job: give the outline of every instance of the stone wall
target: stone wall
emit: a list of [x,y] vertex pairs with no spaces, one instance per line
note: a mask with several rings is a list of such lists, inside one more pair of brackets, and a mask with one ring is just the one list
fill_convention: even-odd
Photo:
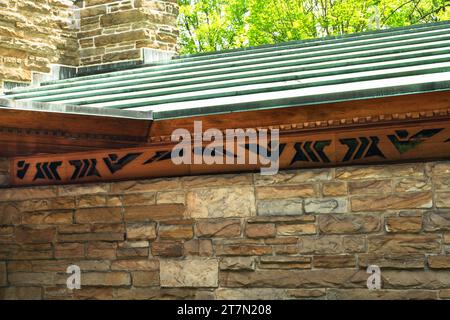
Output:
[[117,1],[111,0],[84,0],[80,11],[81,19],[81,31],[78,35],[80,46],[80,65],[104,64],[118,61],[143,59],[142,48],[149,48],[172,52],[176,52],[177,34],[176,21],[178,13],[178,6],[175,0],[121,0]]
[[[89,299],[223,298],[326,299],[362,298],[441,299],[450,298],[450,162],[428,163],[286,171],[272,177],[253,174],[203,176],[67,186],[56,186],[0,190],[0,298],[25,298],[48,299],[62,298]],[[82,270],[82,290],[66,289],[66,267],[77,264]],[[366,286],[367,276],[366,267],[374,263],[381,268],[382,290],[369,291]]]
[[50,73],[50,63],[73,66],[78,64],[78,42],[76,34],[77,31],[72,1],[64,0],[0,0],[0,87],[3,80],[19,82],[30,82],[32,78],[32,72]]
[[119,61],[144,60],[143,48],[155,49],[159,52],[174,54],[176,50],[177,34],[176,20],[178,13],[178,6],[175,0],[35,0],[0,0],[0,92],[3,81],[25,83],[31,82],[33,78],[32,72],[45,73],[51,72],[51,64],[70,66],[80,66],[106,64]]

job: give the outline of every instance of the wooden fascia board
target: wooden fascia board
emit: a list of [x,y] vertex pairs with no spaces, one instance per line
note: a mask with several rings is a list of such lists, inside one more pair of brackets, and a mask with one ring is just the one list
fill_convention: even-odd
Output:
[[[343,127],[333,130],[316,130],[291,132],[283,131],[280,136],[280,169],[296,169],[356,165],[362,165],[450,159],[450,115],[442,116],[424,121],[396,121],[389,124],[361,125],[350,127]],[[25,157],[18,157],[11,159],[10,183],[15,186],[82,183],[115,181],[204,174],[215,174],[237,172],[257,172],[264,166],[260,161],[262,144],[257,149],[258,163],[248,164],[187,164],[175,165],[171,160],[171,153],[176,143],[170,142],[161,142],[143,147],[60,154],[56,155]],[[240,145],[248,160],[251,151],[250,146]],[[235,155],[224,152],[222,156],[225,162],[227,158],[235,161]],[[194,150],[190,149],[193,156]]]
[[69,150],[77,151],[95,149],[130,147],[145,144],[148,138],[152,122],[151,113],[133,112],[121,112],[105,110],[93,110],[89,108],[78,107],[70,108],[66,106],[55,106],[50,104],[20,103],[0,98],[0,156],[26,155],[40,153],[60,153]]
[[417,119],[440,113],[444,110],[450,110],[450,91],[435,92],[360,100],[306,106],[302,106],[252,111],[237,112],[200,116],[155,120],[152,125],[149,141],[154,142],[170,140],[170,135],[175,129],[184,128],[190,131],[193,130],[194,121],[201,121],[204,130],[211,128],[222,130],[233,128],[278,128],[282,130],[292,128],[328,128],[333,129],[343,126],[363,124],[370,125],[385,120],[412,118]]

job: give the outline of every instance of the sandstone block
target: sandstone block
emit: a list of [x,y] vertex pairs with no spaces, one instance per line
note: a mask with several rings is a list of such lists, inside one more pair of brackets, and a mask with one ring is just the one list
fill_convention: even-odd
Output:
[[423,177],[425,169],[423,164],[402,164],[400,165],[395,165],[387,166],[383,165],[377,166],[366,166],[344,167],[336,169],[336,179],[345,180],[353,179],[352,180],[360,179],[371,180],[369,179],[377,180],[389,178],[394,177]]
[[115,52],[107,53],[102,56],[102,62],[104,63],[108,63],[116,61],[131,60],[136,60],[141,58],[142,53],[140,49],[131,49],[133,50],[128,50]]
[[433,182],[436,190],[450,190],[450,176],[440,176],[436,177],[433,177]]
[[94,241],[125,241],[125,232],[113,232],[115,233],[107,232],[104,233],[88,233],[66,234],[58,234],[58,242],[73,242]]
[[423,234],[419,235],[399,235],[388,235],[372,236],[368,238],[368,248],[369,252],[391,254],[407,254],[430,253],[438,253],[440,250],[440,236]]
[[421,231],[422,225],[422,216],[405,216],[403,217],[389,217],[385,219],[385,227],[387,232],[392,233],[417,233]]
[[308,223],[310,224],[282,224],[277,226],[277,235],[282,236],[303,235],[308,235],[315,234],[317,233],[317,229],[315,224],[314,224]]
[[322,213],[344,213],[348,211],[347,204],[347,198],[311,198],[305,200],[305,213],[321,214]]
[[2,192],[0,194],[0,201],[15,201],[35,199],[49,199],[57,196],[55,187],[27,187],[29,188],[11,189],[2,189]]
[[183,255],[183,246],[181,242],[177,241],[156,241],[151,244],[151,251],[154,256],[171,257],[179,257]]
[[132,280],[133,286],[138,287],[144,287],[159,286],[159,272],[151,271],[136,271],[131,273],[132,275]]
[[216,256],[255,256],[271,254],[272,252],[272,248],[268,246],[256,244],[216,244]]
[[254,216],[256,211],[254,203],[254,196],[253,187],[242,186],[237,187],[210,189],[195,189],[188,192],[186,201],[189,214],[191,218],[216,218],[239,217],[245,217]]
[[427,257],[429,267],[433,269],[449,269],[450,267],[450,256],[440,255],[432,255]]
[[212,255],[213,251],[212,243],[211,240],[203,239],[191,239],[191,240],[184,242],[183,246],[184,250],[184,255],[210,256]]
[[57,277],[56,273],[52,272],[20,272],[16,273],[8,273],[8,280],[10,285],[15,286],[31,285],[35,286],[54,285],[57,283]]
[[101,47],[118,43],[139,40],[148,38],[148,34],[149,33],[144,30],[131,30],[133,31],[129,31],[115,34],[106,35],[102,35],[95,38],[94,40],[96,47]]
[[193,228],[191,224],[190,223],[188,224],[160,225],[159,230],[158,229],[160,239],[183,239],[187,240],[192,238],[193,236]]
[[436,192],[436,207],[439,208],[450,208],[450,192]]
[[255,263],[254,258],[250,257],[223,257],[220,261],[220,270],[245,270],[250,271],[255,269]]
[[136,271],[158,271],[159,269],[159,261],[155,259],[133,259],[131,260],[117,260],[112,262],[111,266],[111,270],[122,270],[127,271],[125,270]]
[[344,250],[343,241],[343,237],[333,236],[323,236],[319,237],[309,236],[304,236],[299,239],[299,252],[302,254],[314,253],[317,254],[323,254],[342,253]]
[[185,204],[186,202],[186,196],[184,191],[167,191],[165,192],[159,192],[158,191],[156,200],[157,204]]
[[241,223],[239,219],[210,219],[208,220],[198,220],[195,226],[195,232],[198,237],[203,237],[212,238],[210,237],[224,238],[239,237],[241,232]]
[[366,250],[366,236],[362,235],[361,236],[357,235],[353,236],[344,236],[343,239],[343,249],[345,253],[354,253],[365,252]]
[[436,162],[432,167],[432,171],[433,175],[438,176],[444,176],[450,174],[450,164],[446,162]]
[[0,203],[0,224],[2,225],[6,225],[19,224],[21,220],[21,215],[19,205],[15,203]]
[[113,243],[103,242],[90,242],[87,246],[87,256],[88,258],[97,259],[103,259],[114,260],[116,257],[117,244]]
[[341,215],[343,216],[335,215],[328,214],[326,215],[321,215],[318,217],[319,229],[321,233],[326,234],[340,234],[363,233],[367,233],[376,232],[380,230],[380,217],[373,215]]
[[177,179],[171,178],[169,179],[155,179],[147,180],[127,181],[123,182],[115,183],[111,185],[111,192],[115,194],[143,193],[160,191],[167,190],[181,189],[181,182]]
[[380,255],[371,253],[369,254],[362,254],[358,255],[359,266],[366,268],[370,265],[376,265],[381,268],[402,269],[423,269],[425,266],[425,255],[410,254],[402,255],[400,254],[396,255],[390,254],[384,255]]
[[276,229],[274,224],[247,224],[245,231],[246,236],[249,238],[268,238],[275,237],[276,233]]
[[388,210],[411,209],[424,209],[432,207],[432,196],[431,192],[413,192],[409,193],[397,194],[391,195],[355,197],[351,198],[351,205],[352,211],[379,211]]
[[108,206],[107,197],[108,196],[102,195],[83,195],[78,197],[77,202],[77,207],[80,208],[89,208],[100,207],[104,207]]
[[156,238],[156,224],[154,223],[131,223],[126,225],[127,239],[130,240],[152,240]]
[[262,256],[260,259],[260,263],[259,268],[262,269],[307,269],[311,268],[311,258],[302,256]]
[[330,300],[424,300],[437,299],[437,292],[428,290],[387,290],[383,289],[379,290],[355,289],[330,289],[327,293],[327,298]]
[[[132,10],[120,11],[104,15],[100,19],[102,27],[107,27],[116,26],[127,23],[136,22],[147,18],[146,14],[138,9],[134,9]],[[92,15],[100,14],[99,11],[103,11],[97,9],[94,13],[88,12]],[[88,9],[88,10],[96,8],[103,8],[102,6],[100,7],[96,7]],[[82,12],[87,10],[85,8]],[[106,9],[105,12],[100,13],[106,13]]]
[[83,258],[84,256],[84,244],[82,243],[66,243],[62,244],[57,244],[55,247],[55,258],[59,259],[66,258]]
[[58,194],[61,196],[75,196],[86,195],[103,194],[107,194],[109,191],[109,185],[107,184],[87,184],[83,185],[72,185],[58,186]]
[[217,299],[226,300],[263,300],[284,299],[288,299],[287,292],[285,289],[259,288],[255,288],[247,289],[248,288],[239,289],[220,288],[216,292]]
[[309,182],[326,181],[331,180],[332,176],[332,171],[329,169],[310,169],[306,170],[288,170],[280,172],[275,175],[269,175],[265,176],[257,174],[254,175],[256,185],[260,185],[289,184],[301,184]]
[[71,197],[59,197],[61,198],[45,199],[41,199],[22,201],[20,204],[20,210],[23,212],[48,211],[53,210],[74,209],[76,205],[75,202],[75,198]]
[[348,182],[349,192],[351,194],[379,194],[388,193],[392,192],[392,184],[391,180],[362,180],[358,181]]
[[252,185],[253,181],[252,174],[234,174],[212,175],[192,176],[188,176],[181,178],[182,184],[184,189],[199,188],[223,187],[226,186],[246,186]]
[[263,270],[239,272],[221,271],[220,278],[221,287],[253,287],[292,288],[319,288],[324,287],[331,288],[335,287],[354,288],[366,288],[367,275],[364,270],[344,269],[330,269],[308,270]]
[[269,199],[280,199],[293,198],[312,197],[316,195],[315,189],[313,184],[305,184],[303,185],[281,186],[267,186],[257,187],[256,190],[257,199],[262,199],[260,200]]
[[82,273],[82,285],[89,286],[126,286],[131,285],[131,278],[130,274],[126,272],[116,271],[110,272],[92,272]]
[[145,258],[149,256],[149,248],[147,247],[119,247],[116,252],[118,260],[119,259],[142,258]]
[[431,182],[429,179],[423,178],[403,178],[396,181],[396,182],[394,190],[396,192],[412,192],[427,191],[431,190]]
[[25,224],[71,224],[73,219],[73,215],[72,211],[52,211],[48,212],[42,212],[24,213],[22,216],[22,223]]
[[258,201],[258,208],[257,206],[258,215],[264,216],[289,215],[299,215],[303,214],[303,199],[286,199],[284,200],[268,200]]
[[390,289],[404,289],[441,289],[448,288],[450,284],[450,271],[443,271],[445,270],[435,271],[403,270],[399,271],[395,270],[385,270],[382,277],[383,281],[383,288]]
[[425,231],[433,232],[436,231],[449,231],[450,229],[450,213],[444,212],[429,212],[424,215],[423,225]]
[[78,223],[108,223],[121,222],[122,218],[121,209],[117,207],[111,207],[109,208],[94,208],[80,209],[75,211],[75,221]]
[[131,222],[137,222],[154,221],[172,219],[183,218],[185,210],[184,206],[180,204],[160,204],[162,205],[139,206],[125,207],[125,220]]
[[337,181],[335,182],[331,182],[323,183],[322,188],[322,194],[327,197],[342,196],[348,195],[347,194],[347,186],[346,182],[343,182]]
[[31,287],[27,286],[23,287],[19,287],[14,287],[0,288],[0,299],[3,300],[41,300],[42,298],[42,289],[39,287]]
[[124,206],[149,205],[154,205],[156,202],[156,193],[152,192],[147,193],[126,194],[125,193],[122,197],[122,202]]
[[195,259],[193,260],[161,260],[160,276],[161,286],[164,287],[218,287],[218,261],[215,259]]
[[354,256],[350,255],[322,255],[320,256],[314,256],[313,259],[313,264],[314,268],[346,268],[355,267],[356,263],[356,260]]
[[37,226],[33,227],[29,226],[21,226],[16,228],[15,237],[17,242],[22,243],[49,243],[55,240],[56,233],[56,229],[52,227],[45,227]]

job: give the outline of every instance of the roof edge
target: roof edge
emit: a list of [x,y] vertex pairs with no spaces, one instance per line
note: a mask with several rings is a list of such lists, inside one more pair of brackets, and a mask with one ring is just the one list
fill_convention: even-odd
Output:
[[153,121],[153,111],[141,111],[117,109],[101,108],[97,108],[74,105],[68,105],[51,103],[47,103],[32,101],[16,100],[0,98],[0,109],[43,112],[68,114],[84,116],[97,117],[118,118],[140,120],[146,120]]
[[332,93],[327,93],[318,95],[304,96],[294,98],[276,99],[254,102],[256,101],[240,103],[202,107],[161,111],[154,111],[154,121],[201,116],[206,116],[216,114],[225,114],[235,112],[260,111],[263,110],[284,108],[291,107],[298,107],[350,101],[371,99],[416,94],[446,91],[450,91],[450,80],[448,81],[440,81],[411,85],[400,85],[389,87],[369,89],[363,89],[355,91]]

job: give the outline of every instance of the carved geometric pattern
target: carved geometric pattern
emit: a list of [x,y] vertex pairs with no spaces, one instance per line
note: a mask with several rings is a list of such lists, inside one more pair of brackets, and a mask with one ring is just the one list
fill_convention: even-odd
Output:
[[36,166],[37,171],[34,177],[33,181],[40,179],[55,180],[59,181],[61,180],[60,176],[58,172],[58,167],[62,165],[62,161],[56,161],[52,162],[49,162],[37,163]]
[[424,129],[413,135],[408,138],[409,134],[408,130],[396,130],[395,133],[397,135],[388,135],[389,139],[395,147],[401,154],[413,149],[426,140],[432,137],[443,130],[442,128],[438,129]]
[[139,156],[143,153],[130,153],[126,155],[119,159],[117,155],[118,154],[109,154],[108,157],[103,158],[104,161],[111,173],[113,174],[118,171],[123,169],[125,166],[133,161]]
[[22,180],[25,176],[28,171],[30,164],[29,164],[24,161],[19,161],[17,164],[17,171],[16,176],[20,179]]
[[73,160],[69,161],[70,165],[74,166],[75,168],[73,173],[70,179],[73,180],[80,179],[86,177],[94,176],[101,177],[101,176],[97,169],[97,160],[95,159],[84,159],[82,160]]
[[363,137],[356,138],[340,139],[341,144],[348,146],[348,150],[344,157],[342,161],[345,162],[352,160],[357,160],[375,156],[380,156],[378,157],[386,158],[378,146],[379,138],[375,136],[371,136],[370,139]]
[[330,161],[324,151],[324,147],[331,145],[331,140],[324,140],[320,141],[316,141],[312,145],[313,141],[299,142],[295,143],[294,147],[296,152],[293,158],[290,163],[291,165],[298,161],[312,162],[316,162],[329,163]]

